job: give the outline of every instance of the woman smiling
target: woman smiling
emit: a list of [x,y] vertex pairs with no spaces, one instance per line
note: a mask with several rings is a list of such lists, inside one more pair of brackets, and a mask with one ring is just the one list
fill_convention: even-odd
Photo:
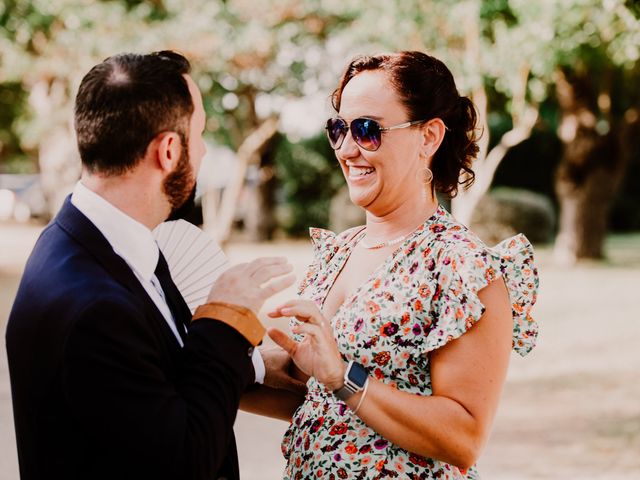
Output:
[[308,392],[282,442],[287,464],[284,478],[420,478],[460,479],[477,478],[476,461],[489,435],[505,379],[511,348],[524,355],[533,348],[538,328],[529,313],[535,299],[538,280],[529,242],[520,234],[491,249],[439,205],[435,193],[455,195],[460,184],[473,181],[472,162],[477,153],[475,108],[469,99],[458,94],[452,74],[442,62],[419,51],[356,58],[348,65],[332,98],[337,115],[327,121],[327,136],[346,179],[352,202],[366,210],[366,225],[337,234],[324,230],[311,229],[316,257],[299,289],[300,297],[271,311],[271,317],[293,317],[294,340],[276,328],[268,334],[290,354],[308,384]]

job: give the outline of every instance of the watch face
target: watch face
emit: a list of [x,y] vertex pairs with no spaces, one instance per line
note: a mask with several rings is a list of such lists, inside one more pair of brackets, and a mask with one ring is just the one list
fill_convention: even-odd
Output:
[[361,387],[365,384],[368,374],[367,370],[362,366],[360,364],[354,363],[350,369],[348,375],[349,380],[357,385]]

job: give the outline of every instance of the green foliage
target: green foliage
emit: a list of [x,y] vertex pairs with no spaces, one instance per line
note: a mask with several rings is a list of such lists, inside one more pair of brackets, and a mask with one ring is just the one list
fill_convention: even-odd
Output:
[[20,139],[17,133],[15,126],[16,119],[20,118],[23,114],[22,110],[25,106],[26,93],[20,84],[15,82],[7,82],[5,83],[0,83],[0,173],[6,172],[25,173],[31,171],[29,158],[20,145]]
[[[520,169],[533,178],[552,178],[553,163],[549,161],[555,127],[554,77],[559,69],[588,73],[601,92],[610,92],[611,114],[620,118],[631,106],[639,104],[640,10],[638,2],[627,0],[405,0],[401,1],[369,0],[364,4],[359,0],[108,0],[4,0],[0,5],[0,162],[26,158],[24,152],[35,152],[48,131],[55,127],[69,125],[73,95],[83,74],[94,64],[117,52],[174,49],[185,53],[194,63],[194,77],[203,92],[208,135],[235,149],[264,118],[278,115],[284,103],[291,98],[332,90],[345,64],[353,54],[416,48],[430,52],[449,64],[463,95],[482,87],[487,93],[492,146],[511,125],[512,111],[518,97],[543,110],[542,136],[536,134],[526,148],[537,154],[516,151]],[[311,224],[326,225],[328,199],[342,181],[323,137],[284,147],[278,165],[283,194],[290,204],[289,231],[302,232]],[[29,98],[25,92],[40,93]]]
[[340,8],[322,10],[314,0],[268,0],[257,2],[246,0],[159,0],[149,1],[127,0],[105,0],[97,2],[86,0],[9,0],[0,6],[0,82],[17,81],[29,92],[38,84],[50,103],[45,109],[56,115],[35,112],[19,134],[29,146],[37,146],[47,129],[69,122],[73,95],[81,78],[93,65],[109,56],[122,51],[147,52],[171,48],[184,53],[194,64],[193,74],[202,90],[209,119],[208,130],[220,142],[236,148],[265,117],[277,115],[285,99],[327,88],[333,76],[322,75],[325,43],[333,31],[352,18]]
[[532,243],[546,243],[552,240],[556,221],[554,208],[548,197],[523,189],[515,189],[502,187],[493,190],[481,200],[474,213],[471,227],[485,242],[491,245],[518,233],[524,233]]
[[280,194],[284,203],[285,211],[281,220],[281,225],[289,235],[306,236],[310,226],[326,228],[329,223],[329,205],[332,197],[344,183],[344,178],[323,132],[322,134],[296,143],[292,143],[284,138],[278,147],[275,159],[276,169],[276,174],[280,180],[281,190]]

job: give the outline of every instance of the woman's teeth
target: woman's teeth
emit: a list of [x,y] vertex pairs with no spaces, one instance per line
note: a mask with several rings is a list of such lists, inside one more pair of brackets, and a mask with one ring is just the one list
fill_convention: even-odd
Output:
[[353,167],[349,167],[349,175],[352,176],[364,176],[369,174],[375,171],[375,169],[374,168],[366,167],[355,167],[351,166]]

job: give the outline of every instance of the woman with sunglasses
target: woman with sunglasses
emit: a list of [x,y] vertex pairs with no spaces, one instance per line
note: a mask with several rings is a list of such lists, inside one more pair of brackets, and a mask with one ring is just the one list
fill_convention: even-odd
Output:
[[419,51],[356,58],[349,64],[332,98],[337,116],[327,121],[327,134],[346,179],[352,202],[366,210],[366,225],[339,234],[312,228],[316,258],[300,288],[300,299],[289,301],[269,314],[273,317],[293,317],[294,340],[278,329],[270,329],[269,335],[288,352],[308,383],[308,394],[296,412],[283,441],[287,479],[325,478],[376,479],[380,478],[459,479],[478,478],[474,465],[490,431],[507,370],[511,348],[524,355],[533,348],[538,328],[528,314],[535,300],[538,279],[529,242],[520,234],[490,249],[439,205],[434,192],[455,196],[459,184],[473,180],[471,165],[476,153],[476,113],[470,99],[459,95],[449,69],[440,61]]

